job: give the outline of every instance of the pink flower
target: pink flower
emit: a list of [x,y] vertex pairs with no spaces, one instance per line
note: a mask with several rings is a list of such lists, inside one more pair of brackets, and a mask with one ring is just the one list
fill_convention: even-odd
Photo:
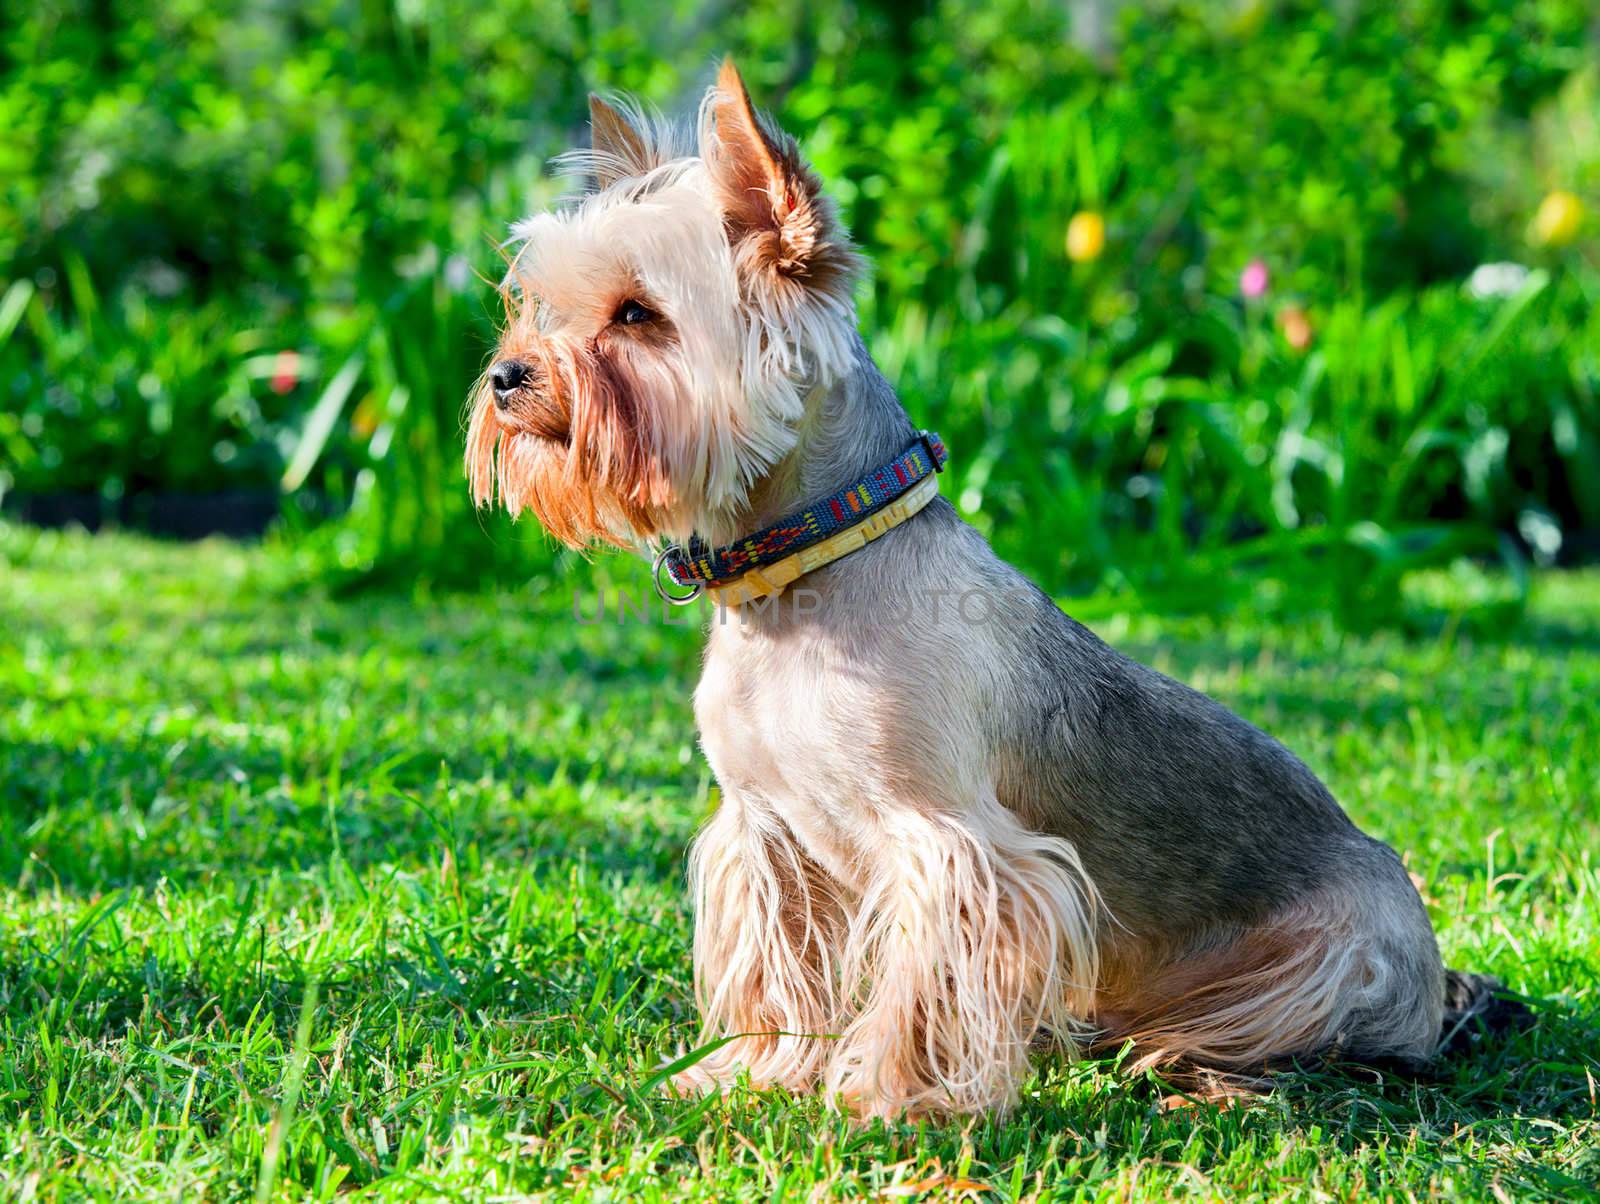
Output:
[[278,353],[274,367],[274,372],[270,380],[270,388],[277,394],[285,394],[292,390],[298,382],[300,373],[300,357],[298,351],[287,349]]
[[1246,299],[1258,299],[1266,293],[1269,285],[1270,275],[1266,264],[1261,258],[1251,259],[1242,272],[1239,279],[1239,290]]

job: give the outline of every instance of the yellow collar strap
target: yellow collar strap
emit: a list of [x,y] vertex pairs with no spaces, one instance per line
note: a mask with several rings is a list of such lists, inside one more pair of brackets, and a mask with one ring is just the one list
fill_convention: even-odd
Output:
[[929,475],[879,511],[875,511],[857,524],[763,568],[754,568],[737,580],[721,586],[706,586],[706,596],[718,607],[735,607],[758,598],[777,596],[803,576],[867,546],[888,530],[897,527],[939,495],[939,478]]
[[[937,487],[923,488],[944,466],[949,455],[939,434],[922,429],[899,455],[832,493],[764,528],[716,549],[692,537],[686,546],[668,545],[658,553],[653,568],[653,584],[662,598],[674,604],[688,604],[704,593],[722,607],[779,594],[791,581],[858,548],[917,512],[937,493]],[[687,589],[688,593],[674,593],[672,588]]]
[[938,477],[930,474],[897,499],[855,524],[772,564],[750,570],[732,582],[705,587],[705,594],[716,607],[733,607],[760,598],[779,595],[795,580],[862,548],[889,530],[903,523],[925,507],[938,493]]

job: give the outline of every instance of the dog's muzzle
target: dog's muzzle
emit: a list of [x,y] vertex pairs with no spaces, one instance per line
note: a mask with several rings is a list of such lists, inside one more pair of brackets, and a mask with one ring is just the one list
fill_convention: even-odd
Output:
[[544,369],[536,363],[518,359],[504,359],[493,364],[487,375],[493,394],[496,415],[502,428],[510,431],[529,434],[564,445],[570,443],[570,416],[560,398],[554,395]]

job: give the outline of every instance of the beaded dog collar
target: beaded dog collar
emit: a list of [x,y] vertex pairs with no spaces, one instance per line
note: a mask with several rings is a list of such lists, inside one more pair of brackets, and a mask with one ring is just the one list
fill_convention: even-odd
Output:
[[[658,591],[669,601],[687,604],[704,592],[717,606],[735,606],[753,599],[781,593],[793,580],[859,548],[918,512],[937,494],[937,476],[948,458],[945,447],[937,433],[923,431],[905,452],[846,487],[756,533],[719,548],[709,549],[695,538],[686,549],[672,544],[656,557],[653,576]],[[659,577],[663,566],[672,584],[691,592],[674,596],[664,588]]]

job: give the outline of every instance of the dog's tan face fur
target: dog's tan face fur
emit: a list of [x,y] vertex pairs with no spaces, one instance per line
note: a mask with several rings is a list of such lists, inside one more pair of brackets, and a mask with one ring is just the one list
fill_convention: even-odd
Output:
[[[707,1042],[733,1037],[676,1079],[685,1088],[737,1081],[821,1089],[860,1112],[977,1111],[1015,1103],[1035,1041],[1046,1035],[1065,1051],[1133,1042],[1139,1066],[1180,1062],[1254,1073],[1274,1059],[1329,1050],[1421,1059],[1439,1037],[1444,977],[1426,912],[1394,853],[1356,830],[1318,779],[1283,747],[1207,698],[1111,651],[1007,565],[938,497],[912,518],[846,557],[807,574],[782,597],[713,622],[694,713],[723,800],[692,849],[695,985]],[[856,262],[829,206],[789,140],[757,119],[738,75],[726,67],[704,103],[693,145],[637,114],[594,105],[595,148],[573,160],[599,187],[566,210],[517,225],[509,327],[473,406],[466,461],[475,497],[533,513],[561,540],[635,545],[693,534],[721,544],[848,485],[907,449],[915,430],[856,333],[848,289]],[[1006,599],[1002,620],[970,622],[952,591]]]
[[750,491],[793,449],[810,392],[839,376],[848,360],[855,320],[849,292],[857,262],[825,197],[788,139],[762,125],[734,68],[727,65],[704,103],[692,154],[678,130],[592,99],[594,149],[567,158],[599,186],[563,212],[540,215],[518,225],[506,292],[510,318],[494,360],[527,366],[527,384],[499,399],[487,375],[477,388],[468,433],[467,466],[478,503],[499,499],[513,513],[531,509],[548,530],[570,545],[599,540],[628,546],[658,537],[728,537],[748,508]]

